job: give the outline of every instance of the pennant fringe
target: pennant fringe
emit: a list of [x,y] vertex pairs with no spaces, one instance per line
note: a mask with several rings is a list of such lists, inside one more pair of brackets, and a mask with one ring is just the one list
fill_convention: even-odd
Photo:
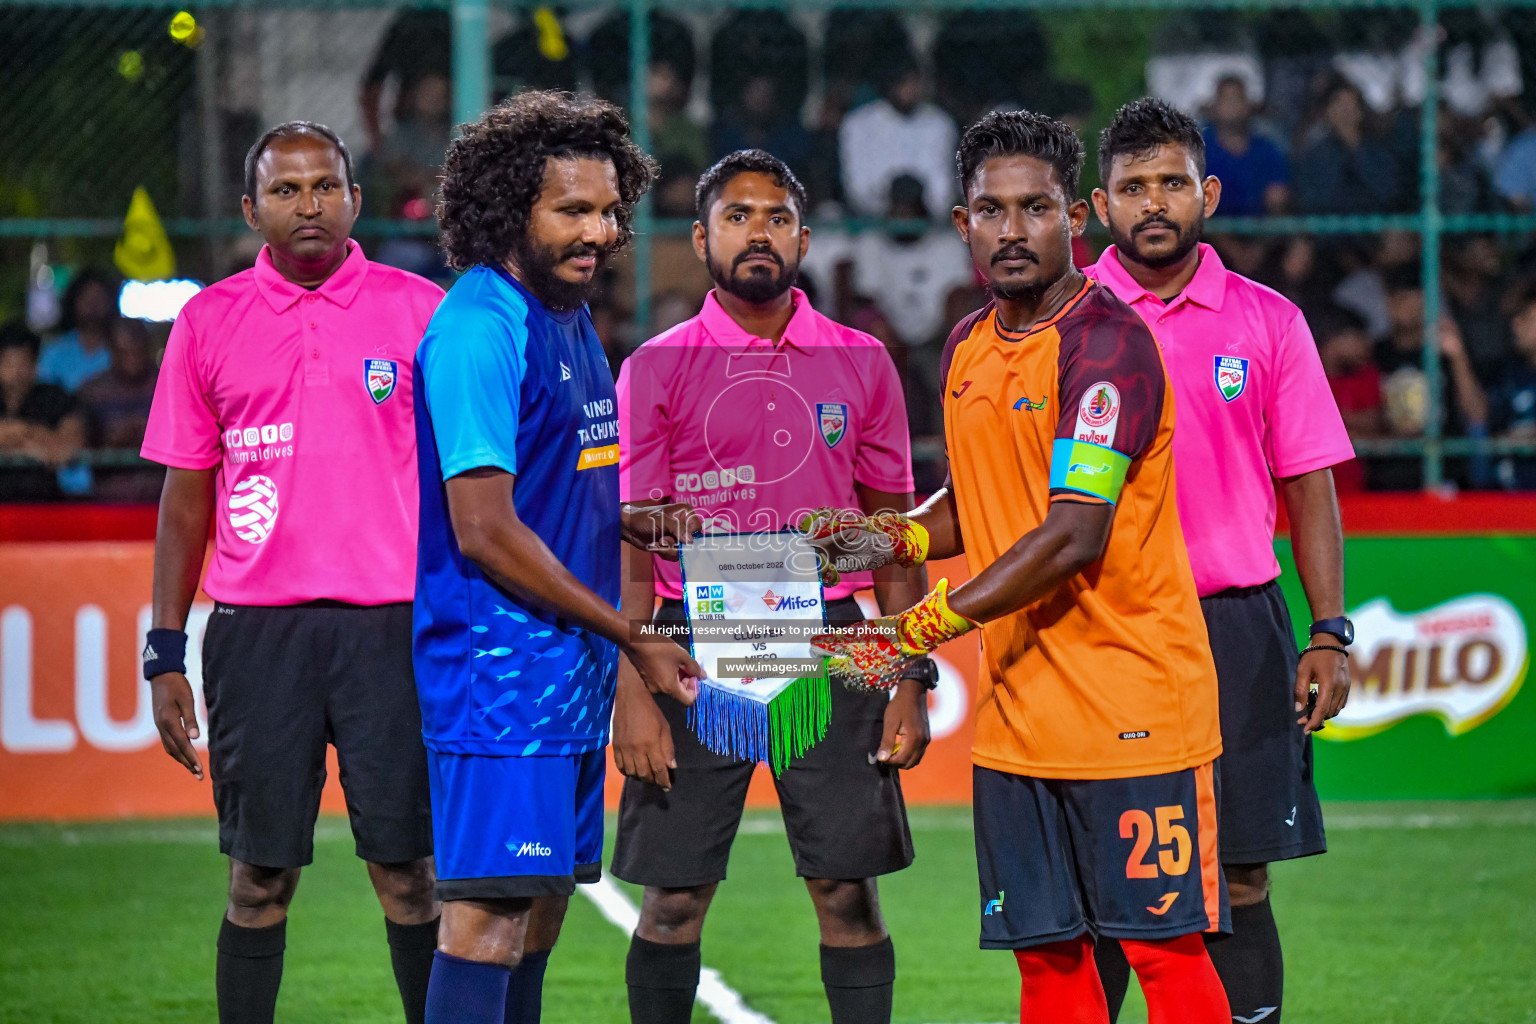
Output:
[[825,736],[831,719],[831,685],[825,672],[818,676],[798,678],[766,704],[701,681],[696,701],[688,710],[688,724],[704,746],[715,754],[768,763],[776,776],[781,775],[792,757],[800,757]]

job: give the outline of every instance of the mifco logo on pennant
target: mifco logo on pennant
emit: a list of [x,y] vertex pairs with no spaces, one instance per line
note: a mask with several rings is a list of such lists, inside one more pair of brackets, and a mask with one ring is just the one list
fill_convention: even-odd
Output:
[[369,393],[376,406],[389,398],[395,389],[398,375],[398,364],[394,361],[368,358],[365,362],[365,381]]
[[822,437],[828,448],[834,448],[845,436],[847,424],[848,405],[840,403],[818,403],[816,408],[819,428]]
[[1216,356],[1214,363],[1215,382],[1225,401],[1230,403],[1242,394],[1246,387],[1248,377],[1249,359],[1229,356]]

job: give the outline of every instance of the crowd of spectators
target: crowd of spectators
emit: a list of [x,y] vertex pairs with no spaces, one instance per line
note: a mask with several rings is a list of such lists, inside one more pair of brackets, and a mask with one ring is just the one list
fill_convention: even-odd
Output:
[[[947,328],[986,297],[948,218],[958,194],[952,160],[960,128],[991,108],[1025,106],[1063,118],[1086,134],[1125,99],[1053,59],[1051,32],[1037,13],[945,10],[917,19],[898,11],[847,8],[811,20],[779,10],[747,9],[703,18],[650,12],[651,59],[644,75],[651,149],[662,167],[652,211],[662,219],[692,220],[697,176],[724,153],[756,145],[785,158],[808,188],[818,225],[801,281],[820,309],[885,341],[906,376],[913,433],[933,440],[941,430],[936,392],[939,356]],[[1223,181],[1219,218],[1412,213],[1420,208],[1425,39],[1412,9],[1171,11],[1147,52],[1145,86],[1202,118],[1209,171]],[[1355,236],[1224,231],[1217,221],[1211,238],[1229,266],[1278,290],[1304,309],[1351,434],[1361,441],[1422,438],[1430,417],[1419,236],[1402,230]],[[135,447],[153,389],[156,366],[143,325],[117,317],[113,281],[89,271],[75,275],[56,334],[46,345],[20,324],[5,326],[0,455],[32,454],[40,465],[0,471],[0,497],[153,498],[159,476],[139,468],[86,468],[75,461],[80,446]],[[1446,214],[1529,213],[1536,209],[1536,8],[1442,11],[1443,38],[1437,52],[1439,205]],[[1443,436],[1536,441],[1536,252],[1530,236],[1457,233],[1445,237],[1438,343]],[[446,11],[405,10],[390,25],[361,81],[359,172],[373,215],[430,221],[441,159],[452,133],[451,34]],[[495,97],[528,87],[585,88],[625,105],[631,88],[629,13],[570,15],[541,8],[517,14],[492,46]],[[652,239],[652,322],[634,325],[628,311],[633,267],[619,259],[594,310],[616,366],[631,345],[695,313],[710,282],[684,234],[661,231]],[[1536,489],[1536,456],[1483,453],[1447,462],[1450,478],[1460,487]],[[1423,485],[1417,457],[1380,455],[1340,468],[1340,489],[1412,489]],[[428,234],[371,241],[371,256],[443,280],[446,272]],[[1076,255],[1089,262],[1108,240],[1092,231]]]
[[[1214,240],[1225,257],[1298,303],[1312,328],[1324,366],[1351,436],[1360,441],[1422,438],[1430,424],[1429,378],[1424,360],[1425,301],[1416,236],[1393,233],[1382,239],[1347,239],[1323,249],[1303,238],[1265,244],[1230,236]],[[1441,311],[1433,332],[1442,397],[1438,427],[1442,437],[1536,443],[1536,262],[1529,251],[1507,250],[1491,235],[1456,238],[1445,243]],[[1536,490],[1536,456],[1475,450],[1472,455],[1447,461],[1448,479],[1457,486],[1480,489]],[[1422,487],[1421,462],[1417,457],[1380,455],[1358,460],[1336,473],[1339,490],[1404,490]]]
[[118,315],[117,282],[104,273],[89,269],[76,274],[66,291],[56,335],[46,343],[20,319],[0,325],[0,459],[0,501],[47,501],[67,498],[149,503],[158,499],[164,471],[148,464],[88,465],[79,457],[85,448],[136,452],[143,438],[158,373],[158,349],[145,322]]

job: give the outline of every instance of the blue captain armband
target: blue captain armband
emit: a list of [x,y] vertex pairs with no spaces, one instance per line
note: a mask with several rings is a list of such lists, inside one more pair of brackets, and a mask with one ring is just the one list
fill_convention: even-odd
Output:
[[1065,491],[1081,493],[1116,504],[1132,460],[1128,456],[1112,448],[1069,438],[1058,438],[1053,443],[1050,482],[1050,492]]

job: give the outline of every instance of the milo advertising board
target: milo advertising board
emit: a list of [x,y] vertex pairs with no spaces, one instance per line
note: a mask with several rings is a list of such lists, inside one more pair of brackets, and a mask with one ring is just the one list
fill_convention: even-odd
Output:
[[[1460,536],[1456,537],[1358,537],[1346,539],[1346,602],[1357,631],[1351,659],[1352,687],[1348,707],[1316,737],[1317,785],[1325,798],[1352,799],[1483,797],[1536,794],[1536,687],[1525,686],[1530,660],[1529,631],[1536,626],[1536,537]],[[1310,617],[1285,540],[1276,544],[1283,568],[1282,583],[1302,640]]]

